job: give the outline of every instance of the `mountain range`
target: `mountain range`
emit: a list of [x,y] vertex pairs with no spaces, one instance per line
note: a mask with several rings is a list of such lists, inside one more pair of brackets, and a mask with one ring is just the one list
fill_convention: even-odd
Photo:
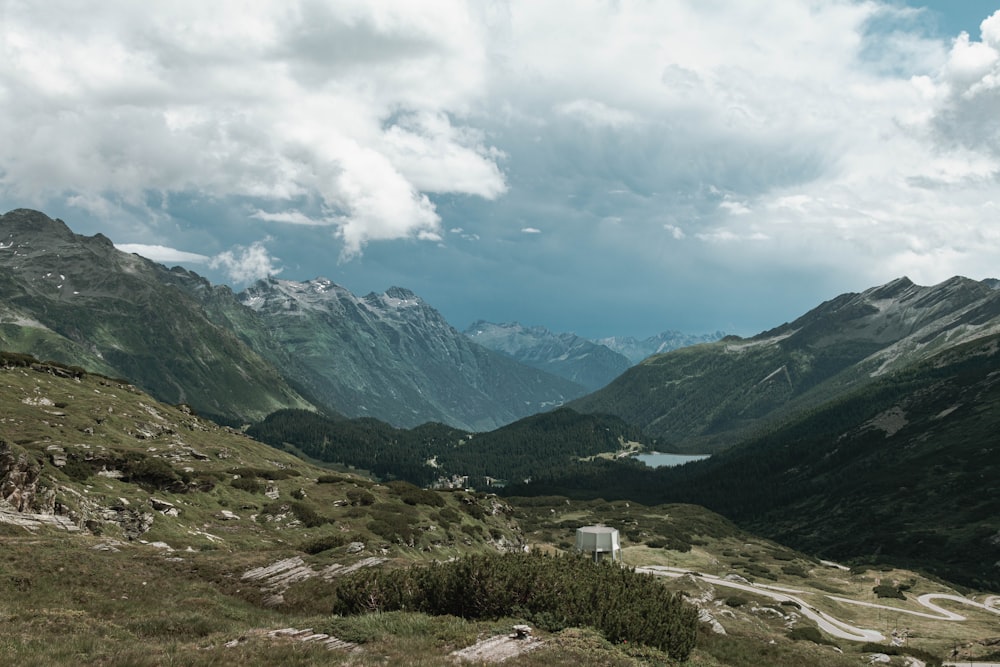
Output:
[[[5,599],[20,599],[40,581],[34,544],[11,539],[23,529],[86,533],[79,550],[58,536],[44,544],[93,573],[71,585],[109,584],[114,599],[142,600],[136,589],[148,576],[131,555],[111,556],[126,545],[100,536],[187,546],[156,576],[167,591],[176,578],[221,586],[212,601],[250,588],[239,572],[270,565],[258,549],[289,559],[297,552],[317,557],[302,569],[319,588],[282,590],[295,605],[329,615],[316,601],[337,587],[318,576],[324,559],[363,556],[426,559],[428,550],[446,558],[485,549],[519,549],[536,538],[544,549],[571,549],[572,531],[585,522],[617,521],[634,556],[722,577],[801,577],[803,586],[844,596],[881,588],[881,574],[866,578],[865,567],[905,566],[981,590],[1000,589],[1000,447],[1000,282],[956,277],[929,287],[904,279],[833,298],[794,320],[749,338],[730,336],[656,354],[634,365],[604,344],[535,327],[477,322],[462,335],[413,292],[397,287],[361,298],[323,278],[300,282],[267,278],[238,293],[179,267],[171,269],[119,250],[104,236],[86,237],[36,211],[20,209],[0,217],[0,405],[0,524],[6,547],[17,550],[16,575],[0,579]],[[824,577],[818,559],[754,540],[689,502],[718,512],[741,527],[818,556],[848,560],[855,568]],[[648,469],[628,454],[652,450],[714,454],[709,459],[672,469]],[[288,454],[372,471],[381,481],[325,472]],[[106,571],[108,561],[137,585],[123,594]],[[765,607],[751,606],[744,620],[757,633]],[[460,489],[471,481],[510,499]],[[734,597],[713,605],[737,611],[748,603]],[[409,484],[460,487],[442,495]],[[215,426],[195,413],[228,424],[252,424],[243,430]],[[912,584],[886,576],[895,595]],[[58,587],[48,580],[34,589],[47,596]],[[170,628],[189,626],[183,613],[170,619]],[[251,591],[253,604],[279,594]],[[789,618],[778,608],[782,643]],[[786,664],[823,664],[810,657]],[[46,609],[69,603],[57,595]],[[146,625],[125,634],[145,637]]]
[[604,387],[630,367],[650,356],[692,345],[719,340],[726,335],[722,331],[712,334],[694,335],[671,330],[642,340],[631,337],[610,337],[592,340],[569,333],[555,333],[542,326],[526,327],[517,322],[500,324],[479,320],[467,327],[464,333],[474,341],[495,351],[505,354],[522,363],[581,384],[592,392]]
[[651,357],[630,369],[606,387],[568,404],[578,411],[613,414],[641,428],[665,450],[713,454],[748,437],[765,432],[794,415],[817,408],[883,376],[905,368],[943,350],[1000,331],[1000,293],[993,282],[956,277],[935,286],[918,286],[905,277],[860,293],[846,293],[820,305],[794,321],[746,339],[730,335],[718,342],[698,345]]
[[255,421],[280,408],[303,408],[350,416],[374,416],[404,427],[435,420],[471,430],[486,430],[561,404],[586,392],[584,386],[521,364],[466,339],[418,296],[399,287],[360,298],[322,278],[306,282],[262,280],[238,295],[178,266],[171,270],[138,256],[117,251],[107,237],[75,235],[65,224],[36,211],[19,209],[0,216],[0,348],[81,366],[107,374],[126,377],[164,401],[190,404],[203,414],[234,422]]
[[632,363],[629,358],[612,350],[606,346],[569,333],[556,334],[541,326],[526,327],[518,323],[497,324],[479,320],[465,329],[464,334],[478,344],[506,355],[526,365],[564,378],[581,385],[592,391],[602,388],[630,367]]
[[694,345],[713,342],[723,338],[726,334],[722,331],[706,334],[690,334],[674,330],[669,330],[641,340],[630,336],[618,336],[599,338],[592,341],[628,358],[633,366],[651,356]]

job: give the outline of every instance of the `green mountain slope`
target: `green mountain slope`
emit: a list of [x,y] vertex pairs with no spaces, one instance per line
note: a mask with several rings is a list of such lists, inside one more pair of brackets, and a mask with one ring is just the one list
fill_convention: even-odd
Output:
[[226,329],[211,322],[200,305],[187,294],[164,283],[165,268],[135,255],[120,252],[103,236],[86,237],[73,234],[64,224],[35,211],[19,209],[0,217],[0,348],[87,367],[98,372],[128,378],[163,401],[190,404],[200,412],[235,420],[253,420],[281,408],[310,406],[283,379],[277,369]]
[[[809,596],[809,604],[864,627],[885,627],[874,609],[837,604],[826,593],[853,596],[871,589],[878,577],[906,581],[913,594],[958,592],[905,571],[848,572],[747,533],[709,511],[689,505],[644,506],[633,502],[575,503],[566,498],[528,498],[512,502],[486,494],[426,491],[398,481],[384,484],[319,468],[192,414],[190,410],[161,403],[125,382],[4,352],[0,357],[0,653],[11,664],[75,665],[80,664],[189,665],[250,664],[315,665],[454,664],[456,651],[477,649],[479,640],[504,641],[514,623],[532,623],[534,649],[506,661],[515,665],[671,665],[670,626],[645,640],[655,609],[638,612],[659,599],[696,605],[702,621],[687,665],[780,665],[846,666],[866,663],[874,646],[826,638],[796,607],[750,591],[733,591],[733,577],[759,578]],[[984,658],[996,617],[970,608],[967,623],[917,620],[905,652],[927,660],[962,642],[963,659]],[[675,567],[677,576],[657,577],[574,560],[572,569],[545,555],[571,546],[575,527],[598,523],[619,527],[626,564]],[[367,612],[371,603],[423,589],[384,585],[408,581],[428,591],[411,604],[425,610]],[[601,630],[566,627],[569,619],[587,615]],[[352,600],[362,603],[348,615],[334,616],[330,610]],[[534,426],[556,428],[571,415],[557,415]],[[530,546],[534,555],[504,554]],[[923,609],[910,601],[899,608]]]
[[230,421],[249,422],[281,408],[320,409],[326,413],[376,417],[404,427],[437,420],[472,430],[486,430],[561,404],[586,392],[582,386],[524,365],[469,341],[451,327],[437,311],[402,287],[360,298],[322,278],[307,282],[264,280],[238,295],[180,267],[169,269],[140,257],[119,252],[105,236],[83,237],[38,212],[21,209],[0,216],[0,346],[130,379],[163,400],[189,403],[201,411]]
[[1000,452],[996,435],[1000,430],[1000,333],[947,349],[906,369],[885,375],[835,401],[801,415],[778,428],[700,462],[673,469],[653,470],[615,465],[566,472],[534,485],[534,493],[568,493],[583,497],[631,498],[644,502],[694,502],[719,512],[745,527],[798,548],[839,558],[876,559],[922,568],[967,585],[1000,589]]
[[562,469],[582,459],[602,455],[611,456],[632,446],[637,448],[641,433],[618,418],[599,415],[585,415],[564,408],[531,416],[490,432],[472,433],[431,422],[411,429],[399,429],[374,419],[335,420],[302,411],[288,410],[275,413],[247,430],[250,435],[273,446],[299,452],[318,460],[358,467],[385,478],[401,478],[417,484],[470,484],[478,488],[498,480],[520,480]]
[[746,340],[730,336],[720,342],[686,348],[655,356],[629,370],[604,389],[568,404],[578,411],[614,414],[640,427],[670,450],[710,454],[768,429],[800,411],[818,407],[893,370],[905,367],[948,347],[1000,330],[1000,293],[988,284],[957,277],[933,287],[919,287],[905,278],[858,294],[846,294],[824,303],[793,322]]

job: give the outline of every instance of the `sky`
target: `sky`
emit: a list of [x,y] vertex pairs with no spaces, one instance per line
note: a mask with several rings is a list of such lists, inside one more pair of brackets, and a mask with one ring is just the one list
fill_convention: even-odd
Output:
[[172,266],[178,264],[236,290],[266,275],[297,281],[324,276],[360,295],[398,285],[413,290],[461,330],[476,319],[536,325],[584,336],[647,336],[666,330],[754,334],[791,320],[825,300],[904,276],[931,285],[956,275],[1000,278],[1000,1],[777,0],[764,4],[733,0],[558,0],[174,1],[166,3],[0,0],[0,211],[27,206],[61,218],[79,234],[104,233],[120,248]]

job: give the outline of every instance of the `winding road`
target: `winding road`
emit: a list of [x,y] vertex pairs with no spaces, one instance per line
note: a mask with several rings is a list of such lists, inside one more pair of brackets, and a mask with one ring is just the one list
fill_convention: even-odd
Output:
[[[746,584],[725,579],[712,574],[696,573],[686,569],[663,566],[637,567],[635,571],[675,578],[691,573],[717,585],[747,591],[782,602],[792,602],[798,605],[800,613],[815,622],[820,629],[834,637],[851,641],[872,642],[883,642],[886,636],[875,630],[865,629],[851,625],[815,608],[797,595],[803,595],[805,591],[777,586]],[[931,593],[918,596],[917,601],[932,612],[910,610],[830,595],[825,596],[838,602],[886,610],[900,614],[907,614],[942,621],[965,621],[966,617],[938,606],[933,600],[944,600],[974,607],[1000,616],[1000,608],[977,602],[957,595]],[[998,601],[995,596],[986,601],[992,603]]]

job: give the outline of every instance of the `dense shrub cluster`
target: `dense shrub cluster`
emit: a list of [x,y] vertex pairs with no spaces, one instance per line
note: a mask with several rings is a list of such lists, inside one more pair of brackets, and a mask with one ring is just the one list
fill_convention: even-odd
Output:
[[794,641],[809,641],[817,644],[836,645],[835,643],[823,636],[821,632],[814,626],[799,626],[792,629],[787,636]]
[[239,477],[231,480],[230,485],[234,488],[251,493],[264,493],[265,487],[263,483],[254,477]]
[[445,504],[444,498],[438,493],[433,491],[422,489],[408,482],[399,480],[386,483],[388,487],[397,494],[404,503],[413,506],[421,504],[437,507],[443,507]]
[[334,523],[334,519],[320,515],[316,511],[311,505],[300,501],[277,501],[264,506],[261,510],[261,514],[273,516],[278,516],[290,512],[305,526],[311,528]]
[[609,641],[639,643],[663,650],[678,661],[686,659],[695,645],[698,621],[696,609],[685,603],[680,595],[671,594],[653,577],[605,563],[596,564],[587,559],[571,556],[554,557],[536,554],[507,554],[503,555],[474,555],[450,562],[390,571],[363,570],[340,580],[333,611],[342,615],[397,610],[417,611],[437,615],[447,614],[470,619],[494,619],[504,617],[521,617],[545,629],[555,631],[566,627],[591,626],[601,631]]
[[872,588],[878,598],[885,598],[906,600],[904,593],[899,588],[885,584],[881,584]]
[[348,500],[352,506],[368,506],[373,505],[376,501],[375,495],[363,489],[352,488],[347,490],[346,495]]
[[350,541],[349,537],[341,533],[334,533],[304,542],[299,548],[304,552],[310,554],[316,554],[345,545]]

